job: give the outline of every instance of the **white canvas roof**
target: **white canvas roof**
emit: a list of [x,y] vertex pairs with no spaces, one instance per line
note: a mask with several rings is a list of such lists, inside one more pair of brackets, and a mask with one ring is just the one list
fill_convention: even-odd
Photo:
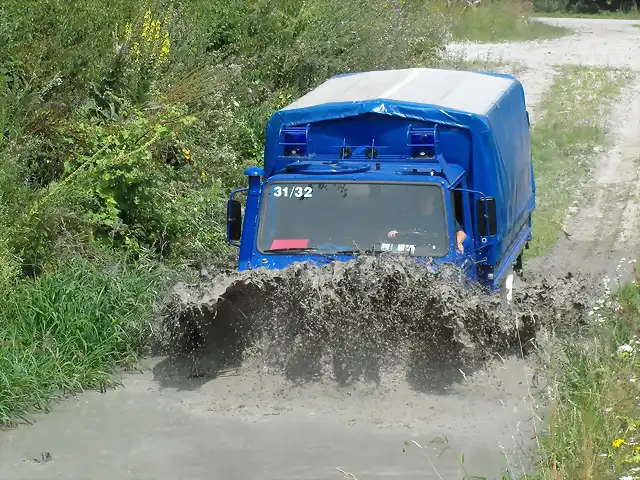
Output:
[[330,79],[296,101],[287,106],[283,110],[297,109],[330,103],[345,102],[355,102],[379,99],[435,105],[479,115],[486,115],[493,106],[513,83],[512,79],[505,78],[473,72],[422,68],[364,72]]

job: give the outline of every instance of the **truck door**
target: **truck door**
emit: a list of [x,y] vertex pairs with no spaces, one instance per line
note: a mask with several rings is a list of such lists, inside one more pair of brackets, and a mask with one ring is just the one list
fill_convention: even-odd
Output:
[[[452,193],[452,202],[454,210],[453,213],[455,219],[465,232],[467,237],[464,243],[465,251],[473,250],[474,245],[473,238],[474,236],[471,212],[470,207],[471,203],[469,201],[469,193],[455,189]],[[465,187],[459,185],[461,189]]]
[[[467,236],[463,243],[464,251],[462,255],[458,254],[459,261],[459,265],[462,269],[462,273],[470,279],[476,279],[477,275],[474,259],[474,251],[475,247],[473,225],[471,211],[470,193],[465,190],[466,186],[464,181],[454,186],[461,190],[452,190],[451,197],[453,208],[453,216]],[[455,236],[456,229],[454,224],[453,232]]]

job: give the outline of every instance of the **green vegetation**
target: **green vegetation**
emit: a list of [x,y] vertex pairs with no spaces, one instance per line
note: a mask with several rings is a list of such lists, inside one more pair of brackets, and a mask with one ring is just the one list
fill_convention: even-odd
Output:
[[225,240],[225,203],[228,190],[244,182],[245,166],[262,162],[264,125],[271,113],[333,74],[357,70],[440,64],[449,33],[444,16],[430,13],[423,1],[256,0],[170,1],[116,0],[107,4],[97,0],[29,2],[9,0],[0,5],[0,190],[0,385],[0,422],[8,423],[64,393],[110,384],[113,367],[127,367],[143,350],[155,305],[172,277],[190,275],[199,264],[224,262],[228,252]]
[[540,40],[557,38],[570,34],[572,30],[562,27],[549,25],[531,20],[533,9],[531,5],[525,2],[493,0],[494,1],[483,2],[481,7],[469,7],[466,2],[447,7],[437,3],[432,8],[445,13],[452,21],[452,33],[455,39],[465,41],[489,43],[512,41],[521,41]]
[[638,15],[640,4],[637,0],[533,0],[533,5],[536,11],[557,16],[578,16],[587,17],[596,15],[614,18],[627,18]]
[[555,244],[562,229],[562,224],[568,208],[574,200],[580,198],[577,188],[586,181],[599,147],[604,146],[606,115],[625,84],[629,81],[631,72],[623,70],[569,66],[563,68],[555,80],[545,101],[537,107],[544,112],[532,128],[532,151],[536,176],[536,192],[537,204],[533,219],[534,239],[529,252],[531,256],[539,255]]
[[640,415],[638,410],[640,358],[640,290],[639,286],[640,276],[636,275],[636,280],[622,287],[612,295],[608,294],[590,314],[588,322],[581,333],[569,332],[553,340],[545,350],[550,356],[546,364],[547,376],[551,381],[550,389],[552,405],[548,431],[541,439],[542,461],[535,480],[552,480],[637,478],[640,470],[640,429]]
[[24,282],[3,294],[0,329],[1,348],[0,361],[0,420],[7,421],[15,415],[27,420],[25,415],[35,407],[46,409],[57,395],[85,388],[104,388],[113,384],[111,373],[114,368],[131,366],[146,342],[150,329],[148,323],[159,291],[166,281],[158,269],[143,263],[133,266],[124,261],[118,265],[112,257],[106,265],[98,259],[74,258],[56,271],[31,282]]

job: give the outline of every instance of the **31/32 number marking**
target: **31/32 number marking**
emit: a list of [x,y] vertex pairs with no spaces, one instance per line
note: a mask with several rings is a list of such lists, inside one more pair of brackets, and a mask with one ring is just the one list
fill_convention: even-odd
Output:
[[277,185],[273,187],[273,194],[275,197],[298,198],[311,198],[313,193],[313,188],[309,186],[305,187],[299,186],[288,186],[282,187]]

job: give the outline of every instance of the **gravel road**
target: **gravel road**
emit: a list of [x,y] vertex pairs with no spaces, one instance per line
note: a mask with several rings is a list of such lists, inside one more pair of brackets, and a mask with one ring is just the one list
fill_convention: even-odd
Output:
[[[189,378],[182,366],[164,358],[149,358],[141,373],[123,376],[123,387],[103,393],[89,392],[59,404],[50,415],[37,415],[35,424],[0,433],[0,479],[119,479],[152,480],[333,479],[346,478],[461,479],[465,475],[459,459],[463,454],[468,474],[495,478],[508,465],[520,472],[526,466],[519,445],[530,445],[536,412],[529,395],[533,385],[530,365],[513,356],[477,372],[462,372],[451,380],[450,391],[422,393],[410,389],[400,376],[388,371],[377,389],[338,389],[326,382],[304,387],[291,387],[284,379],[248,362],[229,374],[210,378]],[[599,162],[592,185],[594,206],[581,210],[568,227],[575,230],[574,244],[561,243],[551,255],[550,263],[573,267],[583,264],[595,247],[607,258],[630,247],[637,224],[638,183],[636,162],[640,154],[640,83],[636,80],[625,92],[625,101],[613,110],[611,135],[615,145]],[[541,20],[574,28],[574,35],[551,41],[489,45],[451,45],[451,50],[475,58],[520,62],[528,67],[522,79],[532,111],[552,81],[555,65],[571,63],[640,69],[640,30],[627,21],[611,20],[547,19]],[[445,445],[429,443],[445,435],[450,448],[439,456]],[[610,203],[612,190],[621,202]]]

